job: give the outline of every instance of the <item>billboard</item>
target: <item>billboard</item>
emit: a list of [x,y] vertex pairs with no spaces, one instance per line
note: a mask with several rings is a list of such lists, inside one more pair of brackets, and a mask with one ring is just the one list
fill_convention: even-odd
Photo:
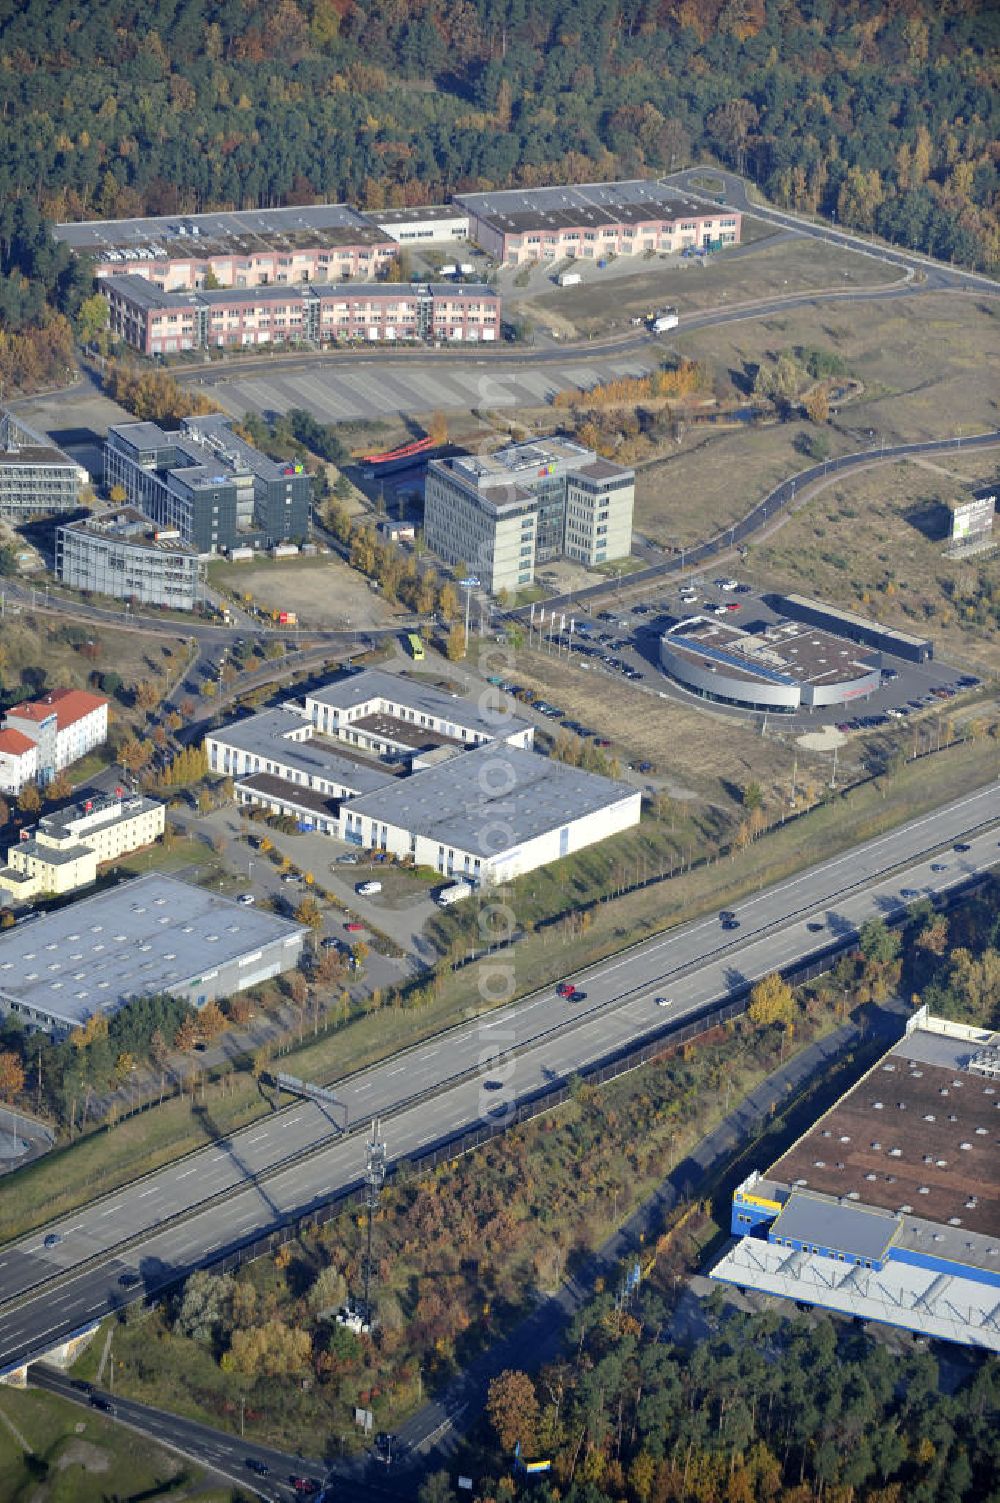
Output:
[[951,541],[962,542],[983,538],[991,532],[995,510],[995,496],[989,495],[976,498],[955,505],[952,510],[952,522],[950,535]]

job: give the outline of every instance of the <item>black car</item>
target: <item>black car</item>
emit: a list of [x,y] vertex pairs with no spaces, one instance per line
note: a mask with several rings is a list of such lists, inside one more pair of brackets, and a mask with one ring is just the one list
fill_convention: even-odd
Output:
[[720,921],[724,923],[735,918],[735,913],[730,910],[722,910],[719,914]]
[[966,842],[960,842],[955,844],[953,848],[955,852],[962,853],[968,853],[971,849],[971,845]]
[[722,921],[722,928],[726,931],[732,931],[740,928],[740,921],[735,918],[730,918]]
[[100,1394],[92,1394],[90,1398],[90,1406],[113,1416],[118,1412],[112,1399]]
[[245,1464],[248,1470],[260,1477],[267,1477],[270,1473],[269,1466],[264,1462],[254,1457],[248,1457]]

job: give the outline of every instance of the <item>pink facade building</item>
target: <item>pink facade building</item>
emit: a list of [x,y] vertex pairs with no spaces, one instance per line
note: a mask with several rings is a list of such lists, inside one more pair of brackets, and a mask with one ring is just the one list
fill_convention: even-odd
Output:
[[170,354],[193,348],[239,348],[288,343],[452,342],[489,343],[500,339],[500,298],[486,285],[461,283],[407,285],[384,283],[212,290],[190,294],[162,292],[140,276],[107,277],[101,287],[109,301],[111,332],[146,355]]
[[652,179],[626,182],[513,190],[459,195],[456,201],[469,213],[469,236],[498,261],[512,265],[567,257],[600,260],[608,256],[713,249],[740,243],[741,215],[736,211],[708,202],[689,199]]

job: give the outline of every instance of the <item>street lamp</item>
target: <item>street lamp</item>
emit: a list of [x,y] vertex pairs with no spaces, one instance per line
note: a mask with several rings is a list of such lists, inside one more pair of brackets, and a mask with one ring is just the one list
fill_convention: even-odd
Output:
[[471,594],[473,590],[481,588],[481,580],[475,576],[469,576],[459,581],[460,585],[466,592],[465,629],[463,648],[463,658],[467,655],[469,631],[471,602]]

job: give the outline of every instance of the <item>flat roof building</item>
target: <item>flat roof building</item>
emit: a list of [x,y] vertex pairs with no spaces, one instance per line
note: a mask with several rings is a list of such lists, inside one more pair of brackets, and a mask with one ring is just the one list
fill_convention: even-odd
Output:
[[924,662],[933,658],[933,642],[921,636],[895,629],[852,612],[839,609],[797,594],[773,596],[774,608],[792,619],[816,626],[863,645],[909,661]]
[[142,796],[127,796],[121,788],[114,795],[94,794],[42,818],[34,829],[22,829],[20,841],[8,849],[6,866],[0,868],[0,891],[5,890],[14,901],[27,902],[41,895],[60,895],[95,882],[99,867],[128,853],[150,845],[164,833],[165,809],[161,802]]
[[642,793],[632,786],[579,770],[507,743],[494,742],[461,754],[346,803],[342,817],[344,838],[358,845],[387,850],[451,877],[469,879],[486,886],[498,884],[561,858],[639,823]]
[[292,968],[299,959],[306,930],[301,926],[168,876],[153,872],[0,933],[0,1014],[16,1016],[29,1029],[63,1035],[96,1012],[111,1012],[137,998],[165,992],[183,998],[198,1008],[214,998],[231,995]]
[[793,713],[799,710],[847,703],[879,690],[882,674],[873,654],[862,650],[849,641],[794,621],[784,620],[757,630],[746,631],[724,618],[697,615],[675,623],[660,639],[660,662],[667,675],[700,697],[753,710]]
[[600,259],[610,254],[640,254],[650,251],[677,251],[693,248],[718,248],[740,242],[741,216],[738,211],[693,200],[652,179],[515,189],[456,195],[456,201],[469,215],[470,237],[498,260],[510,264],[563,257]]
[[109,486],[122,485],[128,502],[150,519],[156,531],[172,533],[202,557],[242,547],[261,549],[307,538],[312,481],[298,461],[275,462],[233,432],[230,417],[215,415],[184,418],[179,432],[167,432],[151,421],[110,426],[105,447],[105,481]]
[[548,863],[638,823],[642,804],[639,790],[534,754],[532,725],[500,710],[498,695],[478,704],[404,677],[367,669],[308,693],[304,705],[289,704],[215,730],[205,739],[210,770],[234,777],[237,801],[295,817],[301,826],[433,867],[437,872],[491,885]]
[[532,583],[537,567],[563,555],[589,568],[631,553],[635,471],[604,460],[575,441],[553,435],[528,443],[511,445],[487,455],[463,455],[429,462],[425,487],[424,533],[428,547],[448,563],[465,562],[488,591],[516,590]]
[[202,568],[196,548],[184,542],[177,529],[159,528],[135,506],[126,505],[59,526],[56,535],[55,571],[58,578],[72,589],[181,610],[193,610],[202,598]]
[[905,1036],[765,1173],[753,1172],[734,1192],[731,1228],[736,1241],[713,1269],[712,1278],[859,1318],[903,1327],[921,1334],[1000,1352],[1000,1035],[933,1017],[923,1007],[908,1020]]
[[0,410],[0,519],[15,524],[25,523],[36,517],[75,510],[80,506],[80,491],[91,481],[88,472],[52,443],[11,413]]
[[386,236],[402,245],[418,243],[445,243],[469,239],[469,213],[457,204],[394,208],[366,212],[363,217]]
[[247,348],[294,343],[323,344],[454,342],[488,343],[499,340],[501,301],[495,290],[481,283],[354,283],[326,286],[316,284],[179,292],[163,291],[135,274],[105,278],[101,288],[108,300],[111,332],[145,354],[157,355],[202,348]]
[[54,236],[76,251],[92,257],[99,280],[125,272],[136,274],[167,290],[196,290],[210,274],[224,287],[254,287],[305,282],[338,282],[345,277],[372,276],[390,263],[397,251],[396,242],[367,217],[347,205],[318,205],[58,224]]

